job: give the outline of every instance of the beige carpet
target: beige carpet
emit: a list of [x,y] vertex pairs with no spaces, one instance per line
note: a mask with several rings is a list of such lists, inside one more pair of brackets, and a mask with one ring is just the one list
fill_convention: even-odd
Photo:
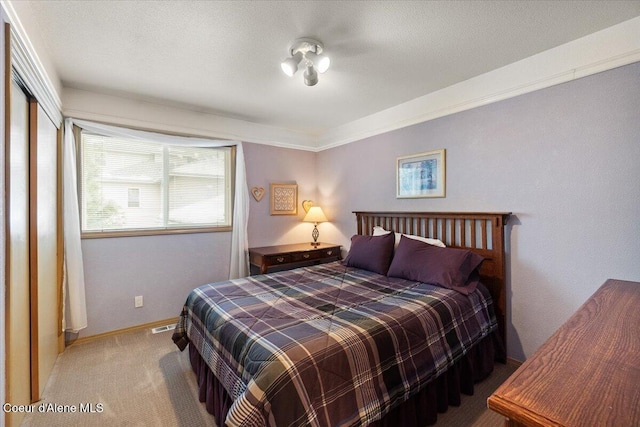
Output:
[[[172,331],[152,335],[150,330],[142,330],[99,339],[69,346],[59,357],[43,394],[43,400],[36,404],[36,413],[26,415],[22,426],[179,426],[183,427],[215,425],[214,419],[198,400],[195,376],[190,368],[187,351],[181,353],[171,340]],[[37,413],[39,403],[49,403],[73,405],[79,409],[80,403],[103,404],[103,413]]]
[[[171,331],[153,335],[148,329],[71,345],[58,359],[51,377],[43,393],[43,400],[35,404],[35,413],[26,415],[22,426],[215,426],[215,420],[198,400],[195,376],[190,368],[187,351],[180,353],[171,340]],[[486,399],[514,370],[513,366],[497,365],[496,370],[490,378],[477,385],[474,397],[463,396],[461,408],[450,407],[446,414],[439,414],[437,426],[464,427],[503,426],[503,418],[486,408]],[[39,404],[69,405],[66,409],[75,408],[77,412],[58,412],[38,413]],[[93,412],[80,413],[80,404],[86,409],[89,403],[93,404]],[[102,412],[98,412],[98,404],[102,404]]]

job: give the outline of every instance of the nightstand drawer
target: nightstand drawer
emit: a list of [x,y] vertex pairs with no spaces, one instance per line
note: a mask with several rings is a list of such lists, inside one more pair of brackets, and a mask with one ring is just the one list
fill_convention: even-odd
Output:
[[332,248],[324,249],[320,251],[322,259],[323,258],[335,257],[340,256],[340,251],[339,247],[335,247],[337,248]]
[[321,257],[321,252],[319,251],[308,251],[304,252],[299,252],[291,254],[292,262],[308,261],[309,260],[317,259]]
[[269,265],[273,265],[286,264],[292,262],[292,258],[291,254],[277,254],[279,255],[265,256],[264,258],[265,264]]

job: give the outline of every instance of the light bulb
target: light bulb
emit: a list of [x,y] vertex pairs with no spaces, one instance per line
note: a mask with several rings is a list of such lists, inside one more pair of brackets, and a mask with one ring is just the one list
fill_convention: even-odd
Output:
[[306,57],[307,59],[312,61],[315,68],[319,73],[323,73],[327,71],[330,65],[330,58],[323,54],[319,54],[319,55],[315,53],[310,51],[311,52],[307,52]]
[[297,72],[299,64],[302,58],[302,53],[298,52],[292,57],[290,57],[281,62],[281,67],[282,71],[288,76],[291,77]]

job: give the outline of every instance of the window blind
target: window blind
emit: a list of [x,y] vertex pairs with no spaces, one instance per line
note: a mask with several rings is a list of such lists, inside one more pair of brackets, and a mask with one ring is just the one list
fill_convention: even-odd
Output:
[[231,226],[231,147],[194,147],[152,143],[123,138],[104,136],[83,131],[81,139],[81,207],[82,231],[86,232],[223,227]]

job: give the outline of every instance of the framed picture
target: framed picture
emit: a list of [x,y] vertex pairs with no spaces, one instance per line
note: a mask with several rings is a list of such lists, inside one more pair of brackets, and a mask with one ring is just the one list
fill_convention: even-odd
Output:
[[402,198],[445,197],[445,149],[442,149],[408,156],[398,157],[396,163],[397,171],[396,198]]
[[270,215],[297,215],[297,184],[290,184],[270,183],[270,194],[271,198],[270,211]]

